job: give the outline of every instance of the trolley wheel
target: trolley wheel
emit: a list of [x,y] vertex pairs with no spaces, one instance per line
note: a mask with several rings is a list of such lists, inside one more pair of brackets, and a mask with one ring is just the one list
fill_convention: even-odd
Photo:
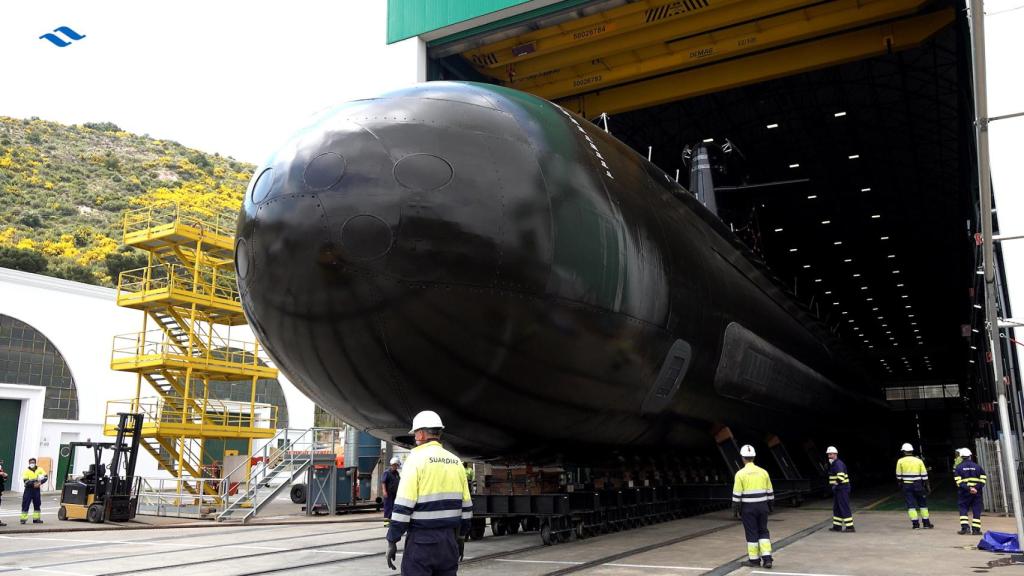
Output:
[[540,534],[542,541],[544,545],[551,545],[554,543],[554,539],[551,528],[550,523],[544,520],[540,527]]
[[307,499],[307,486],[304,484],[294,484],[290,490],[290,497],[292,502],[296,504],[305,504]]
[[519,518],[513,518],[508,520],[508,524],[506,528],[507,534],[514,535],[518,533],[520,529],[520,522]]
[[575,531],[574,529],[576,539],[582,539],[586,536],[583,521],[578,521],[575,526]]
[[67,511],[65,506],[61,505],[58,511],[57,515],[58,519],[62,521],[67,520]]
[[491,518],[491,527],[492,535],[497,536],[502,536],[506,534],[506,523],[505,519],[501,518]]
[[104,512],[102,504],[92,504],[87,510],[87,520],[92,523],[104,523]]

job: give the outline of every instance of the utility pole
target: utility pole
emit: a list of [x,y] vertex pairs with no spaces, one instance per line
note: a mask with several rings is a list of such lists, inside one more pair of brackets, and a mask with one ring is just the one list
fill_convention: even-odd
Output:
[[990,174],[987,97],[983,0],[970,0],[970,25],[972,40],[975,128],[978,156],[978,173],[981,219],[983,238],[986,325],[991,356],[991,362],[997,395],[1002,447],[1002,463],[1010,489],[1018,539],[1024,542],[1024,527],[1022,523],[1021,500],[1014,447],[1007,403],[1007,384],[1004,379],[1000,333],[997,311],[995,264],[993,245],[992,192]]

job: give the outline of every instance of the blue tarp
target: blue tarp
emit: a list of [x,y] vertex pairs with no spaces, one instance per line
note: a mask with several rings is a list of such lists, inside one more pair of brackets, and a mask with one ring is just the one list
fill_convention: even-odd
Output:
[[982,539],[979,542],[978,549],[996,552],[1022,552],[1016,534],[998,532],[990,531],[986,531]]

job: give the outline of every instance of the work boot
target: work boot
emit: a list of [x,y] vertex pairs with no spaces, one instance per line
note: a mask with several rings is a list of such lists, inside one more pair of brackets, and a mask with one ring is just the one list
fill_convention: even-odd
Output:
[[933,529],[934,525],[930,522],[930,519],[925,518],[927,519],[923,519],[923,527],[926,529]]
[[21,519],[19,523],[23,525],[27,523],[27,519]]
[[6,522],[5,524],[1,519],[0,522],[0,527],[2,527],[7,526]]
[[981,529],[979,528],[973,527],[971,533],[973,535],[981,535],[982,533]]
[[763,567],[767,569],[771,569],[773,566],[773,560],[771,556],[766,556],[762,558],[762,567]]
[[747,564],[752,567],[760,567],[761,565],[761,559],[755,560],[748,559]]
[[965,535],[970,534],[970,528],[966,525],[961,525],[961,529],[956,533],[960,535]]
[[33,519],[32,523],[35,524],[42,524],[43,522],[43,520],[39,519]]
[[856,531],[854,526],[849,526],[845,528],[845,532],[850,533],[852,533]]
[[842,527],[837,525],[833,525],[830,530],[836,532],[840,532],[842,531]]
[[912,529],[918,529],[920,528],[919,521],[915,520],[913,520],[912,523]]

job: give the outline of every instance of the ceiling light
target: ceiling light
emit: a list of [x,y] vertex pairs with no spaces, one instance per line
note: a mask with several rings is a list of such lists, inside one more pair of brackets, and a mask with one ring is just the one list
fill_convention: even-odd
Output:
[[901,295],[901,298],[905,299],[908,298],[908,295]]
[[880,325],[883,327],[887,327],[888,325],[884,323]]
[[973,328],[972,327],[972,332],[975,333],[980,333],[977,329]]
[[854,155],[849,155],[848,158],[852,160],[854,159],[858,159],[860,157],[859,154],[852,154]]
[[880,214],[874,214],[870,216],[872,217],[870,218],[875,219],[879,219],[881,217]]
[[877,318],[878,320],[882,320],[885,318],[882,316],[878,316]]
[[885,331],[886,334],[890,334],[891,336],[892,332],[891,330],[889,330]]
[[707,138],[702,140],[704,141],[702,142],[706,143],[710,143],[714,141],[714,139],[712,138]]
[[975,364],[975,361],[973,360],[969,360],[969,363],[974,364]]
[[808,264],[804,264],[806,265],[803,265],[804,270],[805,269],[808,269],[812,266]]
[[776,232],[782,232],[783,230],[783,228],[777,228],[773,230]]
[[909,309],[913,307],[910,305],[905,305],[905,309]]
[[867,300],[865,301],[869,302],[873,301],[873,298],[870,297],[865,299]]
[[830,220],[823,220],[821,223],[821,224],[826,225],[831,223]]
[[825,291],[824,294],[827,295],[831,295],[832,293],[832,291]]
[[863,290],[867,290],[868,288],[867,286],[863,286],[859,289]]
[[817,197],[817,195],[809,195],[808,194],[807,199],[816,199]]
[[789,249],[789,252],[794,253],[792,252],[797,252],[798,249],[796,248],[793,248]]
[[833,302],[833,305],[839,305],[839,302]]
[[873,349],[874,347],[873,345],[869,345],[868,347],[869,349]]
[[976,274],[979,275],[984,275],[984,271],[981,267],[976,270]]
[[913,318],[916,316],[912,314],[908,314],[907,317],[909,318]]
[[852,262],[852,259],[851,259],[847,258],[849,259],[844,259],[845,264],[846,263],[848,263]]
[[900,272],[900,270],[896,269],[898,270],[893,270],[892,273],[895,274],[899,274]]
[[914,329],[913,331],[914,333],[918,333],[919,331],[918,329]]
[[837,245],[842,245],[842,241],[836,241],[832,244],[839,246]]
[[887,258],[891,259],[896,257],[895,254],[891,254],[887,255]]
[[799,163],[794,163],[789,165],[789,168],[794,169],[792,168],[797,168],[799,167]]
[[859,273],[854,273],[853,276],[855,278],[859,277],[862,275]]
[[848,314],[848,311],[841,311],[841,314],[845,315]]
[[846,112],[844,111],[839,111],[834,114],[834,117],[842,117],[846,115]]
[[904,287],[904,284],[900,283],[895,286],[898,288],[900,288]]
[[850,319],[849,318],[848,322],[852,323],[856,321],[854,319]]
[[977,350],[977,347],[973,345],[972,345],[969,347],[973,350]]
[[889,240],[889,237],[887,236],[884,236],[880,237],[880,240],[885,241],[885,240]]
[[816,283],[821,283],[822,281],[822,279],[820,278],[818,278],[813,281]]
[[871,191],[871,189],[870,187],[866,187],[859,190],[862,192],[867,192]]
[[919,340],[923,337],[919,335],[915,337],[918,339]]
[[766,128],[769,129],[774,129],[778,127],[780,125],[777,123],[772,123],[774,124],[770,124],[766,125]]
[[973,307],[977,309],[982,309],[982,306],[979,304],[974,304]]
[[874,307],[873,306],[872,311],[876,311],[880,309],[878,307]]

